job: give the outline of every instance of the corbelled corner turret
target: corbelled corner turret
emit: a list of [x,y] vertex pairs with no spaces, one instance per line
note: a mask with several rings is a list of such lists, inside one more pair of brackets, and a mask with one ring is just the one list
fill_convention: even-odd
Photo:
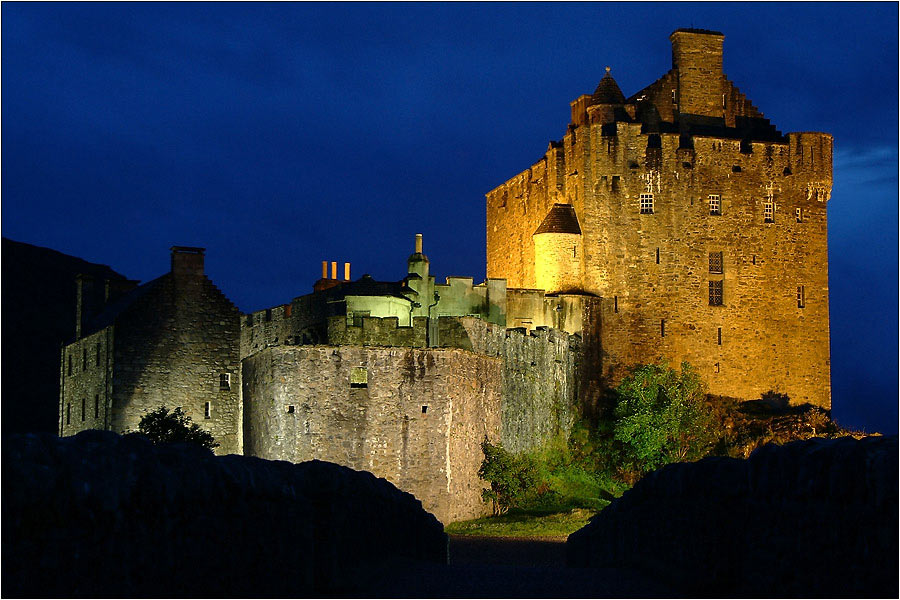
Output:
[[[832,181],[832,137],[826,133],[781,133],[724,74],[723,33],[691,28],[672,32],[672,68],[653,83],[626,98],[608,69],[592,94],[584,94],[571,102],[571,119],[561,140],[551,141],[542,159],[487,194],[487,275],[506,279],[512,295],[516,289],[543,289],[549,294],[570,292],[599,297],[600,308],[584,312],[577,323],[600,333],[595,365],[606,384],[615,384],[630,365],[665,359],[677,364],[684,359],[698,368],[713,394],[752,399],[769,390],[787,393],[793,403],[809,402],[830,409],[830,378],[827,249],[827,207]],[[568,213],[580,232],[553,230],[549,225]],[[531,326],[530,321],[510,310],[510,325]]]

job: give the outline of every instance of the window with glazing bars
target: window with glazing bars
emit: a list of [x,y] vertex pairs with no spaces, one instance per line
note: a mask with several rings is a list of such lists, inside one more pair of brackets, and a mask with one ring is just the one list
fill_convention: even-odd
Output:
[[640,214],[653,214],[654,209],[653,193],[645,193],[640,195]]
[[798,308],[805,308],[805,286],[797,286],[797,304]]
[[721,215],[721,200],[720,195],[708,195],[710,215]]
[[766,201],[764,204],[764,222],[769,223],[774,223],[774,203],[770,201]]
[[709,260],[709,273],[716,274],[723,274],[723,252],[710,252],[708,256]]
[[723,281],[717,281],[711,280],[709,283],[709,305],[714,306],[721,306],[723,303]]

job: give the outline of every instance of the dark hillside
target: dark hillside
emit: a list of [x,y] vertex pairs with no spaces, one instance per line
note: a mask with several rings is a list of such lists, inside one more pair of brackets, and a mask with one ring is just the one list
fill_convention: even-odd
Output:
[[72,338],[75,330],[75,276],[81,272],[101,279],[126,279],[106,265],[95,264],[57,251],[2,238],[2,356],[2,435],[17,432],[57,432],[57,409],[59,398],[59,362],[60,344]]

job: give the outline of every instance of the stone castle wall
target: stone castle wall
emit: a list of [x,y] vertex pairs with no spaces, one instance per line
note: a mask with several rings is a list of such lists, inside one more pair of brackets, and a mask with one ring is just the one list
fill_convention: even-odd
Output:
[[114,327],[108,327],[63,347],[61,354],[59,420],[59,434],[63,436],[71,435],[86,429],[104,429],[108,428],[112,375],[112,352],[114,333]]
[[[110,429],[115,432],[136,431],[141,417],[149,411],[161,406],[182,408],[192,421],[213,434],[220,445],[216,453],[241,453],[240,404],[240,313],[206,277],[201,274],[193,276],[163,276],[139,299],[117,321],[115,329],[114,374]],[[230,384],[224,389],[221,380],[222,373],[230,375]],[[207,401],[210,405],[210,418],[205,417]]]
[[263,458],[299,462],[316,458],[375,473],[416,496],[428,510],[446,522],[481,516],[487,508],[480,498],[482,483],[476,475],[482,459],[480,444],[484,438],[499,440],[502,379],[502,360],[456,349],[423,349],[347,346],[281,346],[264,350],[244,360],[244,435],[245,453]]
[[[674,362],[687,360],[696,366],[714,394],[753,399],[771,388],[789,395],[793,403],[808,402],[830,408],[826,205],[831,187],[832,136],[816,133],[790,134],[786,142],[754,142],[694,135],[691,148],[684,148],[679,134],[641,134],[641,123],[573,125],[559,144],[552,144],[542,160],[487,194],[488,277],[506,278],[510,288],[533,288],[536,284],[533,233],[556,201],[574,206],[583,234],[583,291],[603,297],[602,374],[614,386],[630,365],[665,357]],[[710,282],[722,282],[722,306],[709,305]],[[641,214],[640,194],[653,194],[653,214]],[[723,273],[710,273],[710,255],[722,252]],[[718,197],[721,214],[711,214],[710,196]],[[773,222],[766,222],[766,204],[772,202]],[[803,308],[798,307],[798,293],[802,294]]]

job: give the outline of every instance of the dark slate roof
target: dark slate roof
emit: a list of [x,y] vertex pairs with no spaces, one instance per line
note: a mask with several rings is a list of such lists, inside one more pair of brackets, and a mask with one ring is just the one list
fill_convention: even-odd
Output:
[[607,72],[598,85],[592,96],[592,103],[597,104],[625,104],[625,98],[620,88],[610,74],[610,70],[607,66]]
[[581,230],[578,221],[574,208],[570,205],[556,203],[551,209],[534,234],[535,235],[545,233],[558,233],[581,234]]
[[404,280],[397,282],[384,282],[378,281],[366,274],[356,281],[343,281],[318,293],[324,294],[330,300],[340,300],[347,296],[392,296],[407,299],[403,294],[415,291],[406,285]]
[[167,273],[137,287],[116,300],[105,306],[102,311],[89,320],[82,332],[82,337],[85,337],[103,329],[115,323],[118,317],[129,309],[136,301],[161,284],[172,273]]

